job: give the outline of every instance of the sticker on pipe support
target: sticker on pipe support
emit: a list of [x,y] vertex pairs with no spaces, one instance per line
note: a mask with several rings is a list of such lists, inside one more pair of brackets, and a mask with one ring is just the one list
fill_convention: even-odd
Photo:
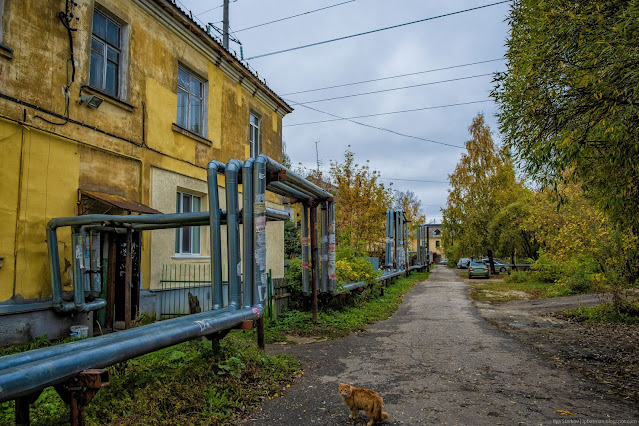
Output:
[[331,280],[336,281],[336,274],[331,274],[330,277]]
[[301,239],[301,243],[304,247],[305,246],[309,245],[309,238],[307,237],[302,237]]
[[305,269],[309,269],[309,262],[303,262],[302,264],[302,268]]
[[334,245],[335,243],[335,235],[334,233],[330,233],[329,236],[329,243]]
[[336,249],[336,245],[334,243],[330,243],[328,248],[329,252],[334,252]]
[[238,262],[237,267],[237,275],[240,276],[241,274],[241,270],[242,270],[241,266],[241,262]]

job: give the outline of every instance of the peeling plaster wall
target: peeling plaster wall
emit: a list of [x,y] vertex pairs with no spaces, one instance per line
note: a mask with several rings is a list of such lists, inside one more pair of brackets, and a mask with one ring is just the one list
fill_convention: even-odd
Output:
[[[231,158],[246,159],[249,153],[248,124],[250,111],[262,116],[262,151],[277,160],[282,158],[282,118],[291,109],[218,46],[193,28],[167,0],[76,0],[73,40],[76,79],[72,82],[68,33],[57,16],[65,7],[65,0],[22,0],[4,2],[1,43],[14,51],[12,57],[0,54],[0,136],[4,151],[0,159],[1,187],[0,256],[5,257],[0,273],[0,302],[12,299],[35,299],[51,297],[51,291],[45,235],[45,224],[53,217],[77,215],[78,188],[118,195],[153,206],[164,205],[168,192],[155,186],[157,169],[196,182],[199,191],[206,179],[206,166],[212,158],[224,162]],[[110,98],[88,87],[93,9],[98,9],[124,24],[122,89],[119,98]],[[186,66],[207,82],[206,133],[203,138],[191,137],[175,130],[177,111],[177,64]],[[165,250],[155,251],[156,246],[168,245],[173,251],[173,236],[157,237],[148,232],[143,235],[141,263],[144,289],[158,280],[156,267],[169,252]],[[275,278],[283,276],[283,236],[281,224],[269,225],[269,264]],[[63,280],[68,284],[65,261],[71,259],[69,229],[60,229],[59,234]],[[78,103],[80,95],[93,93],[106,99],[97,109]],[[203,228],[202,246],[208,250],[207,228]],[[272,205],[280,209],[279,196],[269,195]],[[63,88],[68,85],[68,104]]]

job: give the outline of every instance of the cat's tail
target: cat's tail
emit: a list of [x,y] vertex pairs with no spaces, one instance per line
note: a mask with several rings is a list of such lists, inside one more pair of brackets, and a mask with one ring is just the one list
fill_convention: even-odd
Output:
[[374,408],[375,416],[376,420],[381,422],[385,421],[389,417],[388,413],[387,413],[382,410],[383,406],[383,404],[381,398],[377,398],[379,400],[375,401]]

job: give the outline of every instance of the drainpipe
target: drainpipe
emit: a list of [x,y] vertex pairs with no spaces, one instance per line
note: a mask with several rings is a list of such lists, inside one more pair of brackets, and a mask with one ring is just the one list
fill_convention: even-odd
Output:
[[217,160],[211,160],[207,167],[207,176],[209,201],[210,239],[211,271],[212,271],[212,289],[214,297],[213,309],[217,310],[222,308],[223,300],[222,275],[221,234],[221,214],[219,206],[218,173],[222,173],[225,169],[225,165]]
[[253,306],[254,300],[253,288],[255,284],[254,279],[255,279],[254,268],[255,263],[254,250],[254,191],[253,172],[254,158],[248,158],[244,163],[242,170],[243,208],[243,219],[244,261],[244,307],[247,308]]
[[226,187],[227,219],[228,268],[228,277],[230,293],[229,301],[229,305],[237,309],[241,304],[241,265],[239,240],[239,234],[238,213],[239,209],[238,202],[238,175],[243,163],[235,159],[231,159],[227,164],[225,173]]
[[255,159],[253,176],[254,180],[254,222],[255,240],[254,244],[255,256],[255,278],[257,297],[257,306],[262,309],[265,304],[267,289],[266,260],[266,188],[267,181],[266,176],[266,160],[268,157],[261,155]]
[[302,203],[301,237],[302,257],[302,291],[305,296],[309,295],[309,254],[310,250],[309,239],[308,214],[308,207],[307,203]]
[[328,263],[329,285],[329,291],[331,292],[335,291],[336,287],[336,250],[335,227],[335,206],[333,201],[330,201],[328,205],[329,210],[328,213],[328,221],[329,225],[328,232],[329,243],[328,250]]
[[326,293],[328,289],[328,218],[327,203],[323,202],[321,205],[321,216],[320,214],[321,227],[321,292]]

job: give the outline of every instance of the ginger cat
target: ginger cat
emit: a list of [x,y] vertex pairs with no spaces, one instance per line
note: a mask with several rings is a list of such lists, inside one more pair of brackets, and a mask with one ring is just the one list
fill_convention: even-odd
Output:
[[376,422],[383,422],[389,417],[388,413],[383,411],[383,401],[380,395],[371,389],[356,387],[343,383],[339,383],[339,393],[343,398],[344,402],[351,410],[350,419],[356,419],[360,410],[364,410],[369,418],[367,426],[371,426]]

